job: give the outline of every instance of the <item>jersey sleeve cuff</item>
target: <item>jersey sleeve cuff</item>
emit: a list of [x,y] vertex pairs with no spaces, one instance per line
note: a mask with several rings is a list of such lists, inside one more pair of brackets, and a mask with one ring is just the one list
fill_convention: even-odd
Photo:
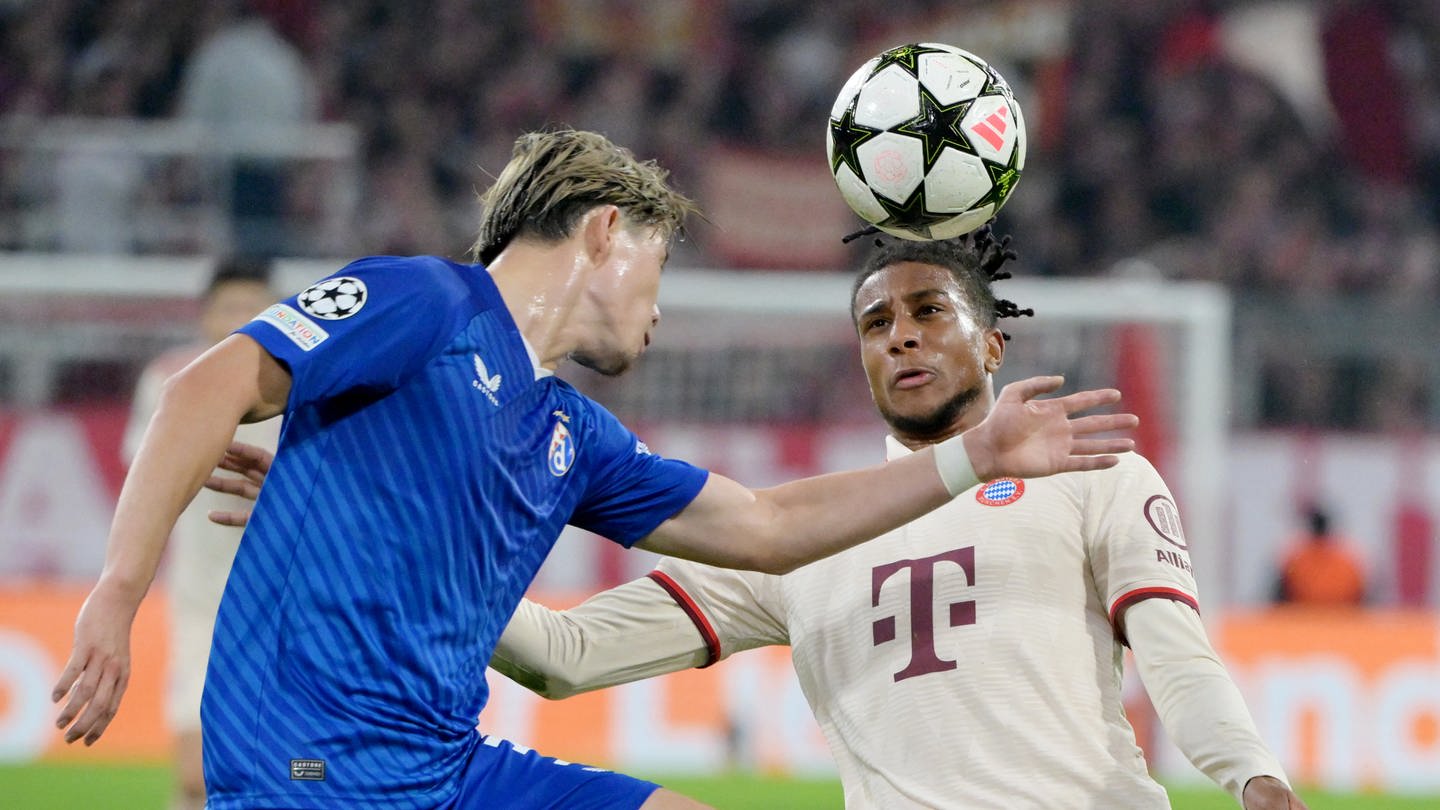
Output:
[[1200,614],[1199,602],[1194,595],[1177,588],[1165,586],[1144,586],[1133,588],[1124,592],[1112,602],[1109,612],[1109,620],[1117,640],[1128,648],[1129,643],[1123,631],[1123,614],[1126,609],[1140,601],[1156,598],[1167,599],[1187,605]]
[[707,668],[721,659],[721,644],[717,633],[696,602],[681,585],[668,575],[658,570],[647,573],[648,578],[654,581],[671,596],[692,621],[700,634],[707,648],[707,659],[699,668]]

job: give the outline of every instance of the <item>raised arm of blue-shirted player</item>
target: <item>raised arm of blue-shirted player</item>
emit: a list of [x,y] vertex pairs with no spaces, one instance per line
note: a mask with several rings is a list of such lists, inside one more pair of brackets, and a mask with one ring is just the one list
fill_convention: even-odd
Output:
[[1137,421],[1132,414],[1073,416],[1076,412],[1119,401],[1118,390],[1085,391],[1044,400],[1035,397],[1055,391],[1064,380],[1057,377],[1036,377],[1007,385],[982,423],[964,433],[900,459],[865,469],[808,478],[757,491],[713,473],[691,503],[638,543],[648,550],[719,566],[781,574],[889,531],[939,506],[978,481],[1006,476],[1037,477],[1061,472],[1107,468],[1119,462],[1115,454],[1133,449],[1132,439],[1095,437],[1099,434],[1132,428]]
[[587,418],[588,434],[577,441],[584,442],[577,449],[577,462],[586,470],[584,495],[567,522],[598,534],[627,547],[639,541],[694,500],[708,477],[708,472],[685,462],[653,454],[643,442],[600,405],[588,401]]

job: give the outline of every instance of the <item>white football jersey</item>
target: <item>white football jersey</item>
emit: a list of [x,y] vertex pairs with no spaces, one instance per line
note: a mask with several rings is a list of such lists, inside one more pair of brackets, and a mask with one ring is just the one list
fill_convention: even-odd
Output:
[[[1152,780],[1121,705],[1122,647],[1110,618],[1136,600],[1160,597],[1198,606],[1186,544],[1173,500],[1161,477],[1145,459],[1131,452],[1113,469],[1028,480],[1003,479],[975,487],[941,508],[887,535],[783,576],[726,570],[668,558],[657,571],[693,601],[722,657],[742,649],[789,643],[795,671],[839,767],[847,808],[1167,808],[1165,790]],[[890,459],[910,452],[890,438]]]

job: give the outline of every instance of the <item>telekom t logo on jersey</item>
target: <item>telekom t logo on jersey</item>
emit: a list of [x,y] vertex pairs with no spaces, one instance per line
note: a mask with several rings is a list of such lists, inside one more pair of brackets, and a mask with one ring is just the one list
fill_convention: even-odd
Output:
[[[911,656],[907,666],[892,676],[896,682],[915,676],[954,669],[957,665],[955,661],[942,659],[935,647],[935,625],[934,582],[937,570],[944,571],[955,565],[966,578],[967,584],[973,586],[975,579],[975,551],[973,546],[952,550],[922,559],[897,561],[872,568],[872,607],[878,607],[880,594],[884,584],[900,571],[909,571],[909,613]],[[949,628],[976,624],[976,608],[973,599],[946,604]],[[873,644],[877,646],[896,640],[896,616],[889,616],[872,622]]]

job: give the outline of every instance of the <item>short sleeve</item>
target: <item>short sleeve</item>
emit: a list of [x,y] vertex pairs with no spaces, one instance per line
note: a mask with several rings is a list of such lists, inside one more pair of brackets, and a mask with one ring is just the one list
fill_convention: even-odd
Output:
[[601,406],[589,401],[590,435],[582,437],[579,453],[586,455],[587,485],[586,492],[569,520],[571,524],[603,536],[628,547],[650,534],[662,523],[685,508],[698,494],[708,478],[708,472],[687,463],[653,454],[644,443]]
[[737,652],[764,646],[781,646],[790,644],[780,597],[780,578],[775,575],[719,568],[681,559],[664,558],[649,576],[663,587],[690,617],[710,648],[710,662],[722,660]]
[[451,264],[433,257],[372,257],[352,262],[337,273],[272,306],[237,331],[253,338],[292,373],[289,409],[359,390],[381,393],[393,390],[444,348],[474,314],[469,289]]
[[1181,602],[1198,611],[1199,603],[1187,542],[1175,501],[1160,475],[1148,461],[1135,454],[1125,454],[1116,468],[1088,477],[1086,540],[1092,574],[1111,621],[1117,628],[1125,607],[1143,599],[1162,598]]

